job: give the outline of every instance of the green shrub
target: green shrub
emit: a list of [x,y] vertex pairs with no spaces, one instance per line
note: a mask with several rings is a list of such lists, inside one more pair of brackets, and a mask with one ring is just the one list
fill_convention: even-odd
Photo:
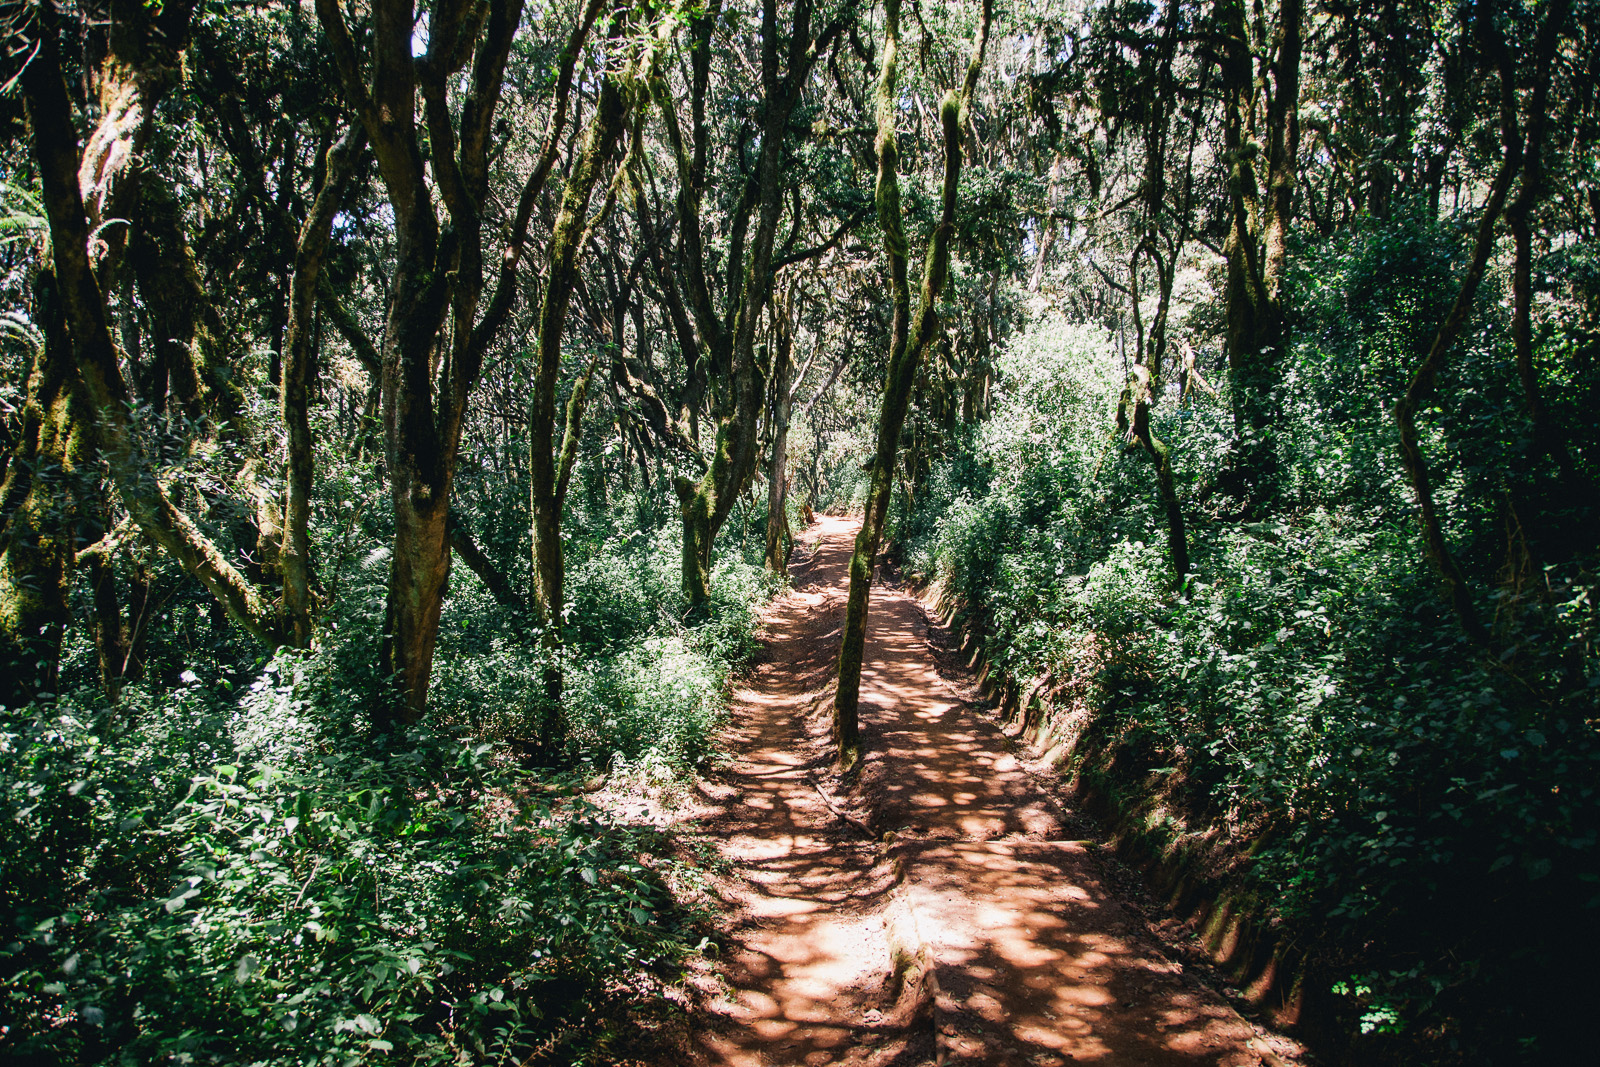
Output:
[[[318,528],[329,603],[317,650],[257,661],[182,588],[167,596],[168,569],[155,570],[162,624],[143,675],[109,708],[95,696],[95,651],[75,628],[63,671],[65,695],[47,706],[0,711],[0,1056],[16,1063],[152,1063],[344,1064],[358,1062],[474,1063],[524,1060],[537,1046],[545,1062],[572,1062],[612,1024],[598,1007],[622,987],[669,976],[687,948],[686,929],[665,888],[661,842],[565,795],[569,776],[596,768],[647,767],[659,776],[684,776],[712,752],[728,676],[753,650],[755,614],[774,586],[759,564],[763,512],[746,506],[723,532],[708,610],[689,620],[679,592],[678,527],[635,522],[660,510],[638,495],[587,494],[569,549],[567,642],[560,652],[566,695],[559,720],[544,691],[550,656],[523,611],[497,603],[465,567],[452,571],[425,727],[401,738],[373,736],[373,704],[390,690],[378,667],[390,553],[381,513],[369,524],[353,472],[334,465]],[[503,557],[520,550],[517,527],[485,499],[484,543]],[[545,766],[538,778],[516,768],[529,753]]]
[[[680,593],[677,531],[667,526],[653,539],[640,535],[606,540],[568,572],[569,616],[566,647],[560,651],[565,732],[557,753],[545,753],[555,763],[602,768],[655,756],[679,773],[687,773],[714,750],[727,678],[754,650],[755,611],[773,592],[773,579],[758,565],[728,553],[713,569],[711,601],[702,616],[690,620]],[[545,671],[552,653],[485,594],[469,575],[453,593],[446,615],[431,700],[435,715],[443,722],[458,723],[475,735],[539,749],[552,734],[555,720],[545,692]],[[465,625],[451,625],[458,614],[466,616]]]

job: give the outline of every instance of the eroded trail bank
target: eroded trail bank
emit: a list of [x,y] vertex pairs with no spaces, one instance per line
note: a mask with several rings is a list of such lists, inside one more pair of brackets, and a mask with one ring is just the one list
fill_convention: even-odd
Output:
[[1263,1033],[1172,959],[1110,892],[1091,842],[1070,839],[1059,813],[998,729],[963,701],[936,672],[924,613],[914,598],[883,585],[874,589],[862,686],[862,726],[870,755],[857,781],[844,783],[831,772],[823,711],[841,626],[854,520],[823,517],[802,536],[792,571],[795,591],[772,604],[764,619],[764,654],[734,694],[728,745],[734,759],[703,785],[705,806],[694,826],[718,861],[714,888],[726,913],[727,952],[693,1030],[693,1055],[707,1065],[892,1064],[1207,1064],[1222,1067],[1284,1062],[1293,1046]]

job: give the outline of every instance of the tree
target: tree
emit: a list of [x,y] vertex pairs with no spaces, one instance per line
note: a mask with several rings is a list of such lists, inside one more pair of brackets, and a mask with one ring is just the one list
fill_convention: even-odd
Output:
[[[232,620],[258,640],[271,645],[277,637],[275,615],[260,594],[165,491],[144,452],[130,408],[131,397],[111,332],[104,290],[90,257],[91,211],[97,215],[148,137],[150,113],[174,79],[193,8],[174,4],[158,11],[142,8],[112,34],[101,77],[102,120],[83,149],[78,149],[74,110],[63,79],[56,15],[46,7],[35,8],[31,26],[36,52],[20,74],[50,231],[53,266],[75,370],[96,419],[95,433],[122,502],[136,525],[215,596]],[[86,202],[82,189],[95,194]]]
[[788,465],[788,438],[794,389],[805,378],[802,370],[799,383],[793,380],[794,316],[794,293],[792,288],[781,310],[777,310],[772,319],[775,345],[769,421],[772,431],[768,477],[768,510],[764,564],[770,572],[781,575],[786,573],[788,558],[793,546],[793,536],[787,517]]
[[[1239,498],[1260,503],[1275,494],[1278,462],[1274,437],[1276,393],[1286,350],[1284,281],[1288,235],[1294,204],[1300,131],[1299,123],[1301,39],[1304,10],[1302,0],[1285,0],[1279,5],[1267,59],[1271,82],[1255,79],[1256,58],[1242,0],[1216,0],[1213,17],[1222,40],[1219,66],[1224,97],[1224,146],[1231,220],[1226,243],[1227,367],[1232,390],[1236,443],[1232,479]],[[1255,143],[1250,135],[1259,126],[1265,129],[1266,146]],[[1264,168],[1257,168],[1264,147]]]
[[[719,0],[689,21],[689,126],[686,134],[664,74],[652,81],[677,173],[676,219],[681,247],[678,284],[663,286],[680,345],[695,350],[713,384],[712,410],[716,431],[709,461],[698,480],[680,476],[675,482],[683,528],[682,585],[690,604],[699,610],[708,599],[711,555],[715,537],[753,476],[758,460],[759,426],[768,373],[755,346],[758,322],[771,297],[774,274],[774,245],[784,204],[783,165],[787,146],[793,142],[790,119],[803,94],[813,66],[849,24],[850,8],[813,31],[813,0],[795,0],[784,49],[776,0],[764,0],[761,9],[759,147],[755,170],[738,195],[722,293],[717,294],[709,268],[703,207],[709,175],[710,136],[706,108],[711,69],[711,37],[722,7]],[[752,217],[755,225],[746,251],[745,242]]]
[[[1530,152],[1537,154],[1543,134],[1543,115],[1552,64],[1570,6],[1566,0],[1557,0],[1549,6],[1537,35],[1529,81],[1532,89],[1527,123],[1519,123],[1518,70],[1506,46],[1492,2],[1484,0],[1476,10],[1476,27],[1490,59],[1498,67],[1502,156],[1481,215],[1469,259],[1455,301],[1434,336],[1433,341],[1394,409],[1402,460],[1413,490],[1426,558],[1441,583],[1443,594],[1468,638],[1487,649],[1492,639],[1474,604],[1467,578],[1448,545],[1435,498],[1434,480],[1417,427],[1417,414],[1425,398],[1431,393],[1471,311],[1492,254],[1497,226],[1519,171],[1523,169]],[[1526,309],[1518,306],[1512,327],[1517,336],[1519,365],[1522,357],[1522,331],[1527,328]],[[1515,272],[1522,272],[1524,250],[1519,242]],[[1536,391],[1528,398],[1537,405]]]
[[[486,6],[448,3],[430,12],[424,55],[411,56],[416,13],[410,0],[380,0],[371,8],[370,80],[337,0],[318,0],[317,12],[332,48],[346,99],[366,129],[395,217],[396,257],[381,343],[386,460],[395,529],[383,662],[400,690],[399,720],[416,721],[424,712],[449,563],[449,505],[469,398],[515,297],[533,208],[558,154],[578,54],[601,5],[589,2],[560,57],[544,150],[522,186],[493,292],[480,313],[485,294],[485,210],[491,171],[492,136],[510,50],[522,17],[522,0],[494,0]],[[465,71],[467,90],[453,109],[452,87]],[[563,244],[561,255],[575,254],[575,248]]]
[[833,730],[841,765],[853,768],[861,756],[858,714],[860,679],[872,576],[888,509],[897,452],[918,364],[938,329],[937,302],[949,269],[949,245],[953,230],[962,155],[960,131],[968,121],[965,113],[982,63],[992,12],[992,2],[984,1],[971,57],[960,90],[948,92],[939,110],[944,140],[944,170],[939,221],[929,238],[921,289],[914,318],[911,310],[905,229],[901,213],[896,126],[899,101],[897,93],[900,16],[899,0],[886,0],[884,39],[876,97],[878,174],[875,200],[889,269],[894,312],[889,344],[889,357],[864,515],[850,563],[850,583],[838,663],[838,682],[833,704]]
[[[559,648],[564,617],[564,564],[560,531],[561,515],[570,483],[585,399],[597,360],[574,386],[566,411],[565,428],[558,445],[555,438],[556,391],[561,365],[561,339],[576,278],[576,262],[588,241],[588,204],[605,165],[624,132],[632,80],[626,71],[607,71],[603,76],[595,111],[585,136],[583,148],[564,187],[561,206],[553,228],[537,332],[537,367],[529,420],[530,485],[533,520],[534,605],[549,648]],[[558,665],[547,673],[547,695],[558,703],[561,684]],[[613,43],[619,40],[624,23],[614,26]],[[607,196],[605,208],[610,209],[612,197]]]

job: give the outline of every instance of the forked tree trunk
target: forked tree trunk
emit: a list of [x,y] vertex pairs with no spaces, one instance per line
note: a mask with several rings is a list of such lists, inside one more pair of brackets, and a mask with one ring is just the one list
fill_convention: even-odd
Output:
[[[761,61],[762,103],[760,150],[753,188],[736,211],[730,240],[726,313],[719,315],[713,304],[702,231],[701,205],[710,133],[704,118],[712,32],[721,4],[713,4],[691,22],[691,137],[685,137],[664,78],[653,83],[679,173],[678,214],[684,256],[683,283],[699,340],[688,339],[688,348],[704,345],[699,359],[723,378],[723,390],[714,407],[718,424],[710,464],[698,480],[676,479],[683,533],[681,568],[683,591],[693,613],[702,611],[708,599],[711,552],[717,534],[748,485],[758,465],[757,431],[765,395],[765,375],[753,347],[758,321],[771,296],[774,273],[773,247],[787,184],[781,169],[792,116],[817,58],[847,24],[840,15],[814,36],[811,28],[812,2],[796,0],[784,57],[775,0],[763,0],[761,18]],[[672,288],[665,293],[674,322],[687,322]],[[742,243],[751,212],[757,222],[746,253]]]
[[906,240],[900,202],[896,121],[898,112],[897,79],[900,9],[899,0],[885,0],[885,40],[876,99],[879,170],[875,199],[889,263],[894,310],[888,366],[867,499],[850,566],[850,583],[838,663],[838,680],[833,706],[833,730],[840,762],[847,770],[858,763],[861,753],[858,714],[860,682],[873,567],[880,544],[889,503],[898,446],[921,354],[938,332],[936,303],[949,270],[949,242],[953,231],[961,154],[960,131],[983,57],[992,10],[992,0],[985,0],[973,52],[961,91],[948,93],[939,112],[944,141],[944,171],[940,220],[929,240],[920,297],[914,320],[911,315]]
[[[396,259],[384,332],[382,397],[388,474],[396,527],[381,665],[399,688],[399,707],[379,706],[380,726],[391,716],[408,723],[424,714],[449,562],[449,503],[467,409],[488,349],[507,319],[519,288],[518,271],[534,206],[559,152],[576,59],[601,8],[601,0],[589,0],[558,59],[552,114],[542,151],[521,192],[492,297],[479,315],[485,284],[483,207],[487,196],[492,134],[508,56],[522,14],[522,0],[491,0],[485,5],[448,5],[433,10],[426,54],[412,55],[416,12],[413,0],[375,0],[370,6],[370,63],[364,62],[337,0],[317,0],[317,12],[349,103],[367,132],[395,215]],[[435,196],[448,214],[448,228],[442,230]],[[431,152],[425,163],[420,118]]]

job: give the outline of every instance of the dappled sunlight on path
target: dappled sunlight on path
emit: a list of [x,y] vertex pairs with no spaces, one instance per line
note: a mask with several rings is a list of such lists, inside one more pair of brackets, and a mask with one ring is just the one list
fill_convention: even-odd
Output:
[[721,903],[736,915],[734,937],[723,969],[729,987],[712,1001],[713,1017],[696,1033],[696,1051],[705,1062],[734,1065],[884,1063],[884,1046],[904,1044],[904,1031],[884,1023],[884,979],[892,970],[880,910],[894,877],[881,846],[831,812],[815,784],[829,773],[826,752],[806,728],[819,693],[831,676],[843,606],[842,580],[853,536],[853,523],[825,518],[802,536],[791,572],[795,589],[772,605],[764,616],[765,654],[732,695],[732,719],[727,739],[735,759],[703,787],[710,809],[700,822],[739,877],[717,881]]
[[[994,725],[972,711],[939,676],[929,648],[926,616],[914,598],[881,584],[874,589],[862,683],[862,732],[868,755],[856,781],[841,781],[831,765],[823,726],[842,613],[854,521],[824,518],[802,535],[792,572],[796,589],[773,604],[764,618],[765,654],[734,694],[728,741],[734,760],[703,787],[706,810],[698,822],[730,873],[713,881],[729,917],[729,946],[718,991],[695,1029],[695,1057],[705,1064],[833,1064],[1198,1064],[1228,1067],[1281,1062],[1227,1003],[1166,957],[1138,921],[1109,894],[1092,847],[1068,837],[1057,812]],[[895,975],[916,960],[929,977],[901,985]]]

